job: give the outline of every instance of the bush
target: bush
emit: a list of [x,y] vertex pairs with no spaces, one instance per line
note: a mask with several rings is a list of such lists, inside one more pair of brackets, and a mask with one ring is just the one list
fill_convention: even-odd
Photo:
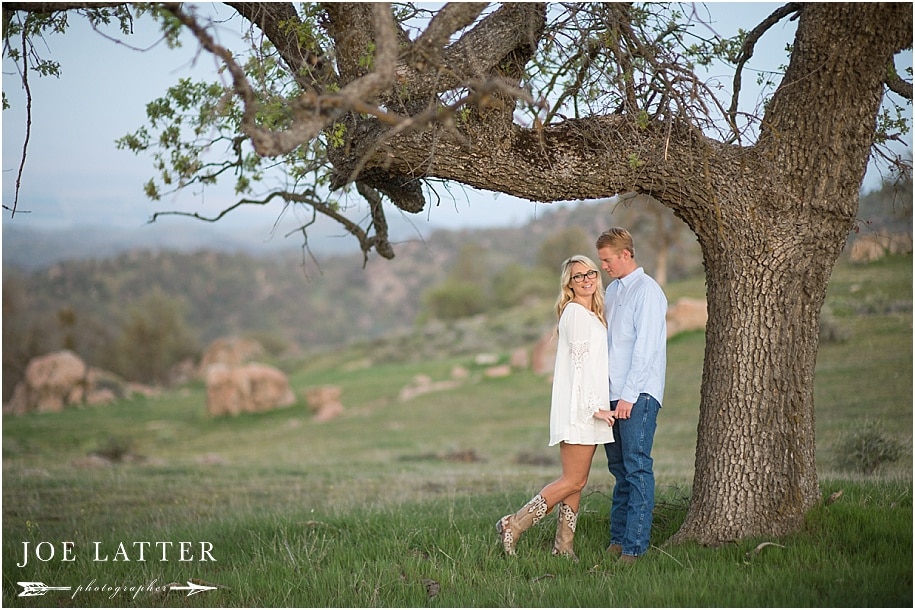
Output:
[[427,310],[436,319],[449,321],[473,316],[486,310],[486,299],[481,289],[477,286],[468,282],[452,280],[448,280],[444,283],[427,291],[423,298]]
[[850,337],[850,333],[831,312],[824,308],[821,314],[819,325],[819,339],[821,344],[836,343],[845,343]]
[[97,449],[90,453],[104,458],[112,462],[123,462],[135,455],[134,446],[134,442],[131,438],[116,436],[110,436],[106,442]]
[[902,444],[887,435],[877,421],[867,419],[860,427],[840,438],[840,446],[836,452],[839,462],[839,467],[847,471],[854,471],[869,475],[875,473],[884,463],[893,463],[901,457],[902,451]]
[[156,286],[138,304],[129,308],[119,338],[108,347],[102,359],[102,366],[129,380],[147,383],[167,383],[170,368],[176,363],[198,354],[199,348],[192,332],[186,325],[182,303],[170,297]]
[[527,268],[517,264],[510,264],[492,277],[491,290],[493,297],[493,306],[496,311],[501,311],[527,305],[528,303],[542,299],[555,300],[559,292],[559,272],[547,271],[541,267]]

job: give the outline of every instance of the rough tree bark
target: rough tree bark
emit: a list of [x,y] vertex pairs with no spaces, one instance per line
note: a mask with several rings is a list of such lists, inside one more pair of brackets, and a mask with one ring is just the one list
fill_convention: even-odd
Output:
[[[807,4],[801,14],[789,68],[767,111],[759,143],[749,156],[762,162],[761,168],[748,163],[745,177],[684,217],[700,239],[706,267],[709,313],[693,496],[688,516],[675,540],[694,539],[704,543],[717,543],[759,534],[780,535],[800,526],[808,509],[820,500],[816,473],[813,382],[818,344],[819,317],[833,268],[852,227],[883,91],[886,69],[896,52],[912,43],[912,6],[903,4],[829,4]],[[762,180],[770,167],[770,180]]]

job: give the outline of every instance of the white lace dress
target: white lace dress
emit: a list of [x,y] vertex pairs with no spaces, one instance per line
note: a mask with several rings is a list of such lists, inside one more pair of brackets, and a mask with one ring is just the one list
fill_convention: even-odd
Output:
[[559,329],[552,392],[550,426],[550,447],[562,441],[572,444],[600,444],[613,442],[612,430],[606,422],[591,417],[598,409],[609,409],[608,351],[607,330],[600,322],[596,315],[578,303],[570,302],[565,308],[559,320]]

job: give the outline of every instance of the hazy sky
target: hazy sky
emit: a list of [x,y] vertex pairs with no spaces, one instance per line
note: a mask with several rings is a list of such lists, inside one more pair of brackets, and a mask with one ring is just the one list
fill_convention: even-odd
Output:
[[[143,195],[142,186],[153,174],[151,157],[115,149],[114,140],[138,129],[145,121],[145,104],[161,95],[181,77],[214,75],[215,61],[206,53],[198,54],[194,42],[175,52],[160,44],[142,53],[105,39],[93,32],[83,18],[71,18],[71,28],[66,34],[47,37],[49,53],[61,62],[61,78],[30,78],[33,101],[31,134],[17,217],[12,221],[36,228],[59,228],[86,225],[116,225],[123,228],[142,228],[152,212],[178,208],[215,212],[233,199],[230,191],[187,192],[167,201],[151,202]],[[416,223],[458,227],[523,223],[543,210],[545,205],[487,192],[454,190],[454,201],[443,201],[440,206],[416,218]],[[13,108],[2,112],[3,202],[10,206],[25,133],[24,93],[12,64],[3,62],[3,88]],[[749,30],[780,4],[765,3],[709,4],[718,34],[733,35],[739,26]],[[774,68],[785,62],[784,45],[793,38],[794,22],[783,22],[772,29],[756,50],[756,67]],[[222,222],[228,225],[269,226],[278,218],[278,205],[234,214]],[[127,41],[137,48],[148,48],[158,41],[158,32],[144,18]],[[187,219],[167,218],[142,230],[166,230],[176,222],[193,223]],[[752,85],[753,75],[745,76],[747,91]],[[878,176],[868,176],[868,183],[878,185]],[[10,213],[4,209],[3,224],[10,222]],[[233,13],[229,8],[218,8],[227,17]],[[748,90],[748,103],[756,102]]]

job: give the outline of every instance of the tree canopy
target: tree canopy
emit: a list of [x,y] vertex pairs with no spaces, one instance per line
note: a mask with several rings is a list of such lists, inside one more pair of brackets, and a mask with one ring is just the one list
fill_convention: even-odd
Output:
[[[781,20],[796,17],[800,4],[785,4],[761,23],[728,40],[715,34],[710,14],[701,5],[543,4],[496,5],[457,3],[434,10],[427,5],[357,5],[355,12],[343,3],[313,5],[229,3],[238,15],[230,21],[247,23],[244,35],[220,46],[217,37],[226,38],[225,12],[217,14],[206,6],[102,3],[7,3],[4,10],[5,54],[18,64],[24,85],[30,76],[60,75],[61,63],[40,44],[43,33],[65,32],[74,14],[83,15],[95,28],[120,31],[127,42],[135,22],[149,27],[148,18],[156,19],[167,43],[178,46],[182,30],[193,33],[203,47],[226,61],[223,81],[205,82],[183,78],[147,106],[148,123],[122,138],[117,145],[152,158],[155,173],[144,189],[154,201],[193,185],[232,184],[238,201],[211,220],[220,218],[239,206],[278,203],[303,209],[307,217],[328,216],[354,235],[367,255],[372,248],[385,257],[395,256],[386,234],[388,205],[413,213],[446,196],[450,184],[461,183],[498,191],[518,190],[461,175],[452,180],[413,167],[407,175],[384,171],[389,162],[370,163],[363,152],[354,156],[353,142],[381,150],[387,140],[434,126],[464,139],[478,135],[471,127],[488,122],[474,116],[501,104],[514,125],[530,129],[542,140],[545,126],[563,123],[565,119],[631,114],[638,125],[682,119],[715,140],[752,145],[758,137],[762,109],[738,105],[746,77],[742,72],[760,39]],[[903,172],[908,164],[883,145],[898,140],[909,131],[904,109],[894,104],[883,108],[874,151]],[[736,66],[730,84],[705,76],[703,69],[715,61]],[[887,87],[910,97],[912,88],[893,71]],[[335,23],[365,31],[363,38],[335,35]],[[778,73],[758,73],[757,83],[772,91]],[[622,187],[598,194],[569,192],[564,199],[627,193]],[[636,150],[627,153],[626,164],[637,170],[645,162]],[[555,195],[521,192],[517,195],[536,201],[555,201]],[[389,64],[375,64],[382,48],[391,48]],[[366,202],[372,213],[366,218],[363,205],[352,206],[352,198]],[[308,221],[301,228],[307,239]]]

